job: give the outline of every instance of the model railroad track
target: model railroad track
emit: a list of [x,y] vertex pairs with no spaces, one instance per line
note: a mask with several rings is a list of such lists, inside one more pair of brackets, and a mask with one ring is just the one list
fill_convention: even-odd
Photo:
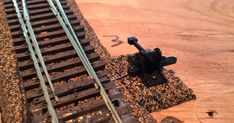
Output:
[[66,0],[26,0],[19,1],[13,0],[4,0],[4,5],[12,37],[17,60],[19,72],[23,82],[23,87],[25,91],[28,111],[28,115],[27,122],[80,122],[135,122],[131,116],[129,106],[124,103],[120,94],[116,89],[114,84],[107,76],[105,69],[105,63],[101,60],[99,55],[90,44],[89,40],[85,36],[84,28],[80,23],[80,21],[72,12],[67,4]]

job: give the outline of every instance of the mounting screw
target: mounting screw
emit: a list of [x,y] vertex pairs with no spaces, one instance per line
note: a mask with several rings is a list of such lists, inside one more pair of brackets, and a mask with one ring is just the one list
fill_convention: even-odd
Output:
[[155,81],[156,77],[156,76],[152,76],[152,77]]

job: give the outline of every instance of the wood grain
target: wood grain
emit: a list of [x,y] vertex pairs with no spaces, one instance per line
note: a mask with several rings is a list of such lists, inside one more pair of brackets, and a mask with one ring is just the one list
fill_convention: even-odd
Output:
[[[108,50],[112,56],[137,52],[135,48],[128,45],[126,41],[127,37],[133,35],[139,37],[139,42],[147,49],[152,49],[159,46],[162,50],[164,55],[175,55],[179,59],[177,64],[169,67],[176,71],[176,73],[188,86],[194,90],[198,98],[197,100],[188,102],[168,109],[153,113],[152,114],[156,119],[160,120],[167,116],[174,116],[187,123],[193,122],[194,123],[200,122],[209,123],[231,123],[234,119],[234,108],[230,108],[234,106],[233,98],[234,96],[234,12],[234,0],[159,0],[104,0],[100,1],[92,0],[76,0],[76,1],[84,16],[88,21],[100,39],[102,43]],[[117,35],[123,43],[115,47],[111,47],[113,38],[111,37],[105,37],[105,35]],[[209,117],[207,113],[205,113],[211,111],[216,111],[215,115],[213,117]]]
[[2,123],[1,112],[0,113],[0,123]]

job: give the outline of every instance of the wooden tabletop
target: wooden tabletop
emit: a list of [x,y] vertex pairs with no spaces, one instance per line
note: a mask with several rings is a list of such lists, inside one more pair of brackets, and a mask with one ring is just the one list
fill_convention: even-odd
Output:
[[103,0],[99,1],[93,0],[76,0],[76,1],[84,16],[93,28],[102,43],[113,56],[124,54],[133,53],[137,51],[133,46],[129,46],[126,40],[128,36],[137,36],[140,44],[147,49],[153,49],[157,47],[161,48],[164,55],[168,56],[173,55],[178,58],[178,63],[169,67],[176,71],[176,74],[183,80],[185,84],[192,88],[197,96],[197,100],[188,102],[162,111],[151,113],[158,121],[167,116],[174,116],[187,123],[193,122],[194,123],[202,122],[207,123],[231,123],[234,119],[234,45],[234,0],[148,0]]

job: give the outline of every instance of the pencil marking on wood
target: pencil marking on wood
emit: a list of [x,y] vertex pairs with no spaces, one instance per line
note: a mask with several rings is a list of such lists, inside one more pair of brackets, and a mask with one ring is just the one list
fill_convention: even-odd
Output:
[[114,39],[112,39],[112,42],[116,43],[112,45],[111,46],[111,47],[115,47],[118,46],[124,42],[121,40],[119,40],[119,36],[115,35],[103,35],[103,37],[114,37]]

